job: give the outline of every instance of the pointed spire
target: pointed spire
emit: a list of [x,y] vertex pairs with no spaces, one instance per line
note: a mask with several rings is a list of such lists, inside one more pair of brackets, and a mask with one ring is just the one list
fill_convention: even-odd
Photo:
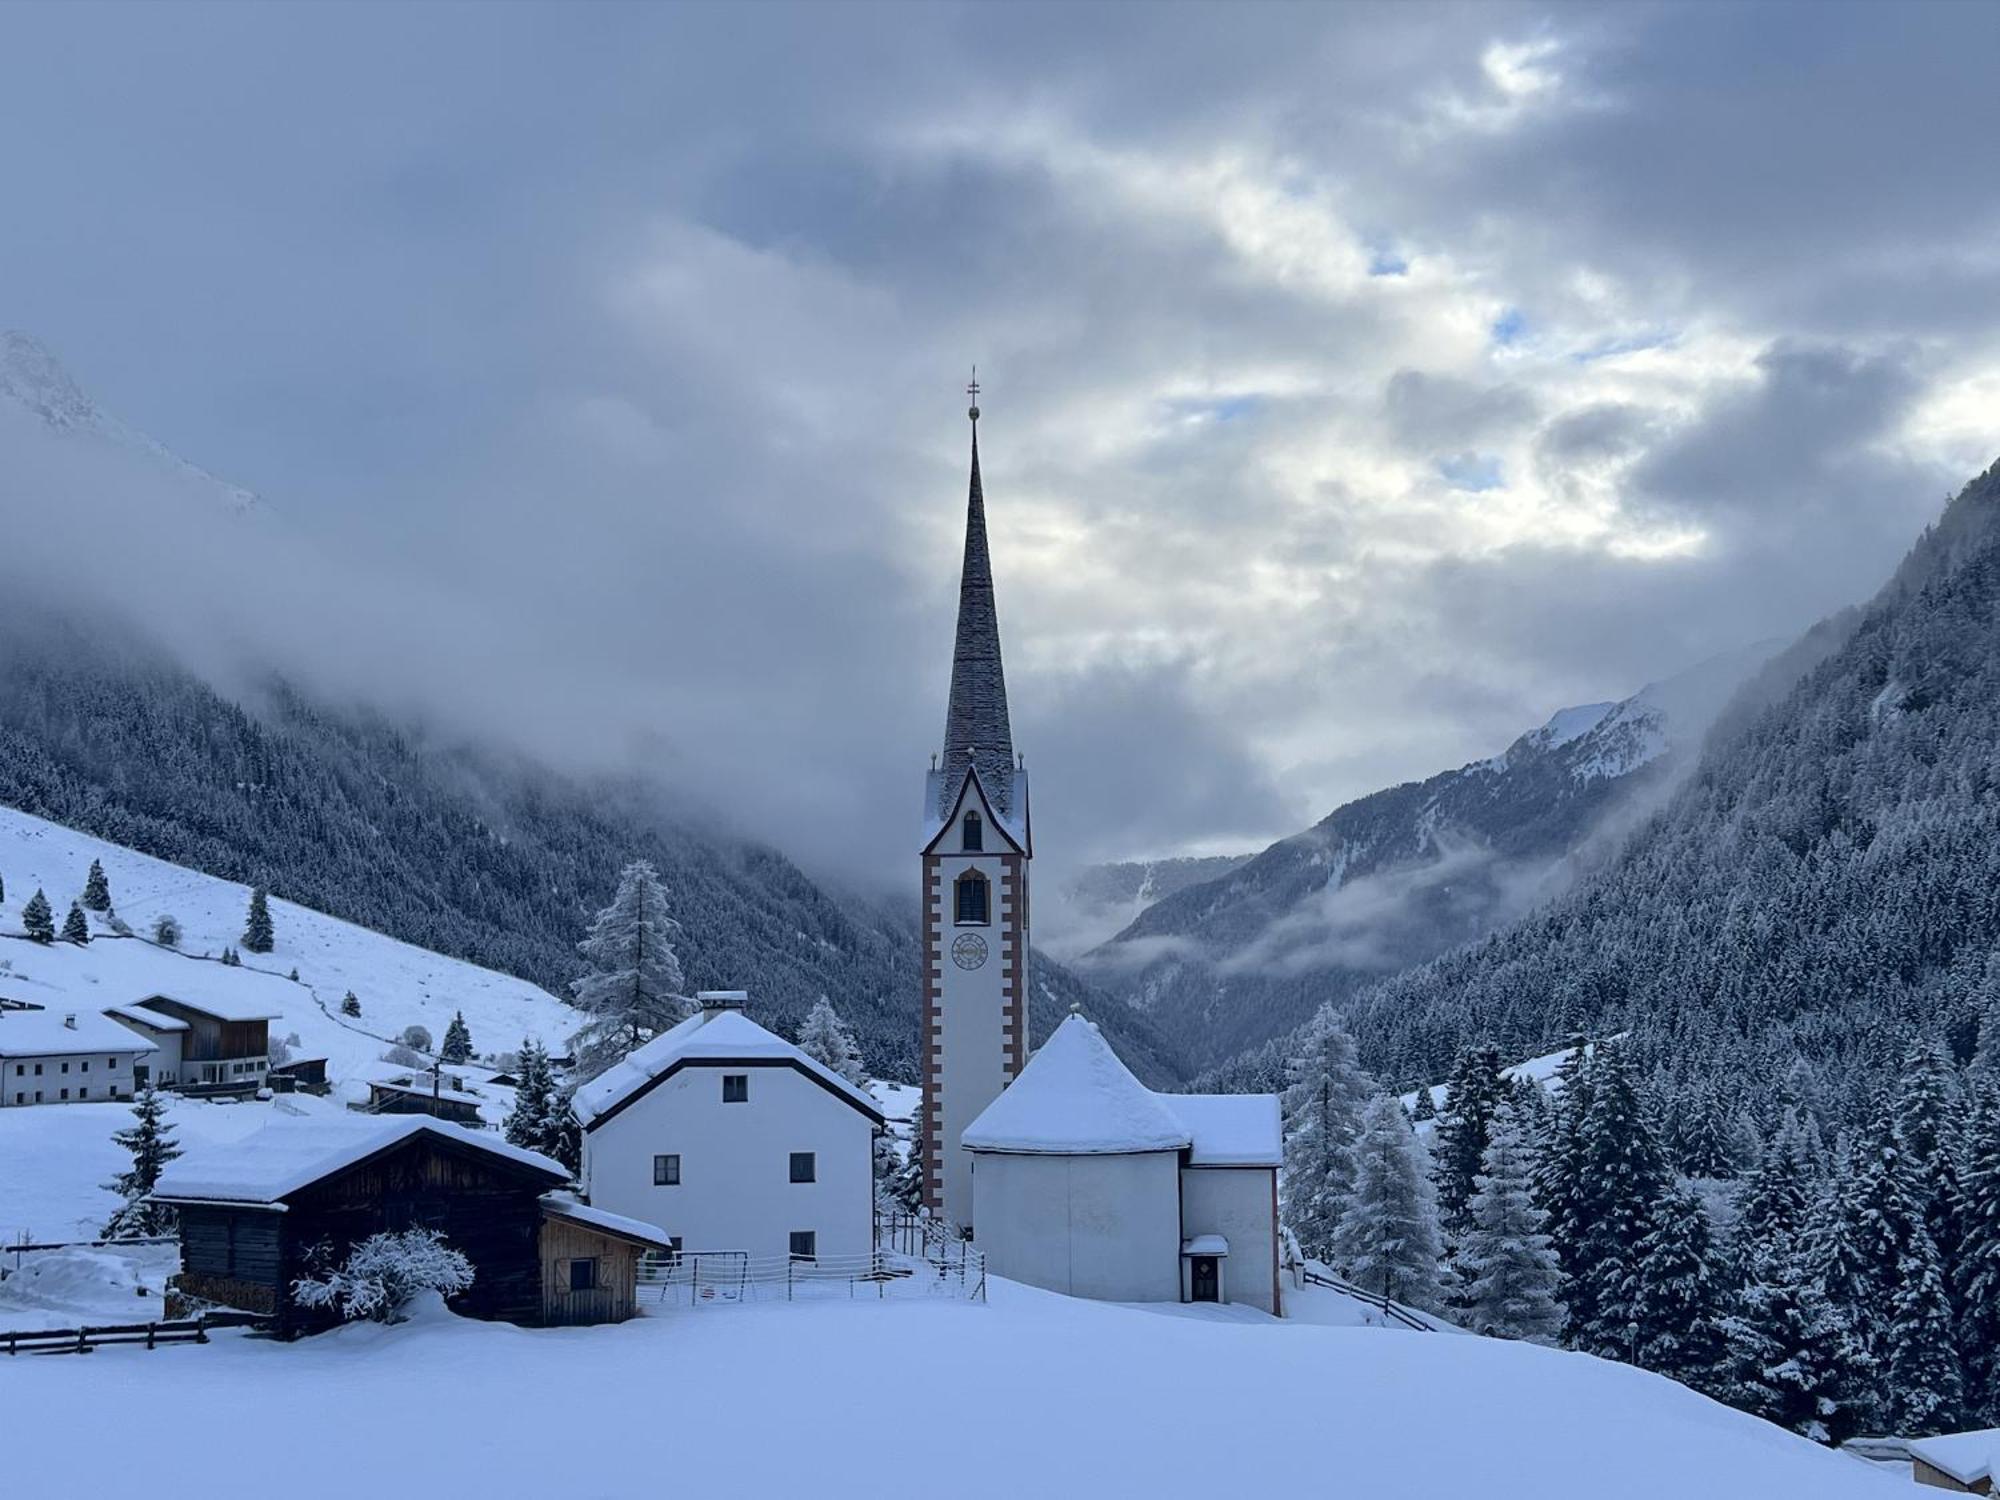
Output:
[[961,588],[940,791],[942,802],[954,797],[967,765],[975,765],[986,791],[1003,814],[1011,811],[1015,766],[987,538],[977,439],[977,368],[967,391],[975,403],[967,411],[972,424],[971,464]]

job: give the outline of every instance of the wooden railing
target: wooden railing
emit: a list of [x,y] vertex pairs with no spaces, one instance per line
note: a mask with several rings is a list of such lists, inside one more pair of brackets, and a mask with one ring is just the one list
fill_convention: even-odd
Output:
[[1385,1317],[1405,1328],[1415,1331],[1436,1332],[1438,1327],[1413,1310],[1394,1302],[1385,1295],[1371,1292],[1355,1284],[1308,1267],[1301,1270],[1302,1280],[1308,1284],[1336,1291],[1360,1301],[1381,1312]]
[[0,1346],[8,1356],[19,1354],[86,1353],[102,1347],[130,1344],[152,1349],[164,1344],[185,1343],[208,1344],[210,1329],[253,1326],[265,1321],[259,1315],[217,1311],[193,1319],[139,1324],[79,1327],[71,1329],[0,1332]]

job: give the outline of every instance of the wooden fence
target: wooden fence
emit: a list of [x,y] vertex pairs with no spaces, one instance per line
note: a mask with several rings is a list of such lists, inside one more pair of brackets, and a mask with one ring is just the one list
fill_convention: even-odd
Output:
[[253,1326],[265,1320],[255,1314],[218,1312],[187,1320],[150,1322],[141,1324],[82,1327],[73,1329],[0,1332],[0,1347],[10,1356],[18,1354],[87,1353],[102,1347],[130,1344],[152,1349],[164,1344],[185,1343],[208,1344],[210,1329]]

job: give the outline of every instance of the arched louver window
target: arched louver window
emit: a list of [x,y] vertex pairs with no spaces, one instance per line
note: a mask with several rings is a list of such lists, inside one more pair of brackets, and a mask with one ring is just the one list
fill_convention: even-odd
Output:
[[962,850],[969,852],[983,851],[983,821],[977,811],[967,811],[964,816],[962,826],[963,837]]
[[975,869],[959,876],[955,883],[955,922],[959,925],[988,925],[990,921],[990,884],[986,877]]

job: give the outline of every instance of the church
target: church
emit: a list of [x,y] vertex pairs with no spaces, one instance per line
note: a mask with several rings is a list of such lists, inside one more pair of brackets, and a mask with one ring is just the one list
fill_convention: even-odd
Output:
[[921,870],[924,996],[920,1134],[925,1207],[979,1245],[993,1274],[1068,1294],[1118,1301],[1237,1301],[1280,1314],[1277,1179],[1283,1140],[1276,1095],[1195,1096],[1154,1094],[1133,1077],[1092,1022],[1072,1014],[1031,1059],[1027,1050],[1032,832],[1027,770],[1012,741],[980,467],[975,380],[969,490],[955,643],[942,756],[934,758],[924,789]]

